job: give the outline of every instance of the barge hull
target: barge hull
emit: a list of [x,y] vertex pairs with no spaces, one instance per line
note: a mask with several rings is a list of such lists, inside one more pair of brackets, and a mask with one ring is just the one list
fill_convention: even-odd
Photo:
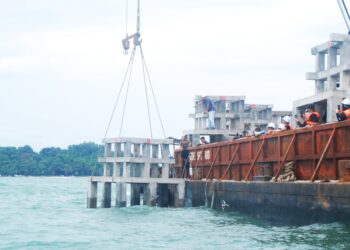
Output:
[[350,222],[350,184],[322,183],[314,183],[310,182],[304,183],[297,182],[289,183],[255,182],[215,181],[189,181],[185,184],[191,195],[192,206],[204,206],[218,210],[239,211],[266,220],[279,223],[295,224],[300,225],[314,223],[327,223],[336,221],[343,222]]

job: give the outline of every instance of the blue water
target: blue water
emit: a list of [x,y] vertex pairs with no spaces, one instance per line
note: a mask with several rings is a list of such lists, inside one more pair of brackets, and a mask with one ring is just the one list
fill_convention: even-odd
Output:
[[275,226],[240,213],[219,212],[204,208],[188,208],[180,209],[139,206],[126,208],[96,209],[86,209],[87,178],[61,177],[0,177],[0,249],[150,249],[350,249],[350,225],[338,223],[326,224],[314,224],[300,227],[290,226]]

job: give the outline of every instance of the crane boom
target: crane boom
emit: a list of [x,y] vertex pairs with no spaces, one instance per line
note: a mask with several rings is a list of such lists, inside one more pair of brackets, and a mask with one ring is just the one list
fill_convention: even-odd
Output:
[[350,14],[348,9],[344,1],[345,0],[337,0],[342,14],[345,21],[346,25],[348,29],[348,33],[350,34]]

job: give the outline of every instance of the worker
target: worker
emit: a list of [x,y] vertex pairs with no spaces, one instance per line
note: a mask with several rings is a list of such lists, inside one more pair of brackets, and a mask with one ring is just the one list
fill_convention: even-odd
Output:
[[266,132],[266,131],[261,129],[260,126],[256,126],[256,127],[253,133],[254,136],[259,137],[261,135],[265,134]]
[[203,137],[200,137],[200,143],[201,145],[210,143],[207,141],[206,141],[205,137],[201,136]]
[[350,98],[346,98],[342,101],[341,106],[341,110],[339,105],[338,107],[338,110],[336,112],[336,116],[338,121],[350,120]]
[[189,140],[187,139],[187,135],[184,135],[181,140],[180,145],[182,149],[181,153],[182,163],[181,177],[184,178],[189,178],[190,159],[190,152],[187,148],[191,145]]
[[310,105],[308,109],[306,109],[304,114],[302,115],[303,121],[304,122],[300,122],[298,118],[296,116],[296,121],[299,126],[302,127],[308,127],[316,125],[320,123],[320,115],[319,113],[315,111],[314,105]]
[[203,99],[202,100],[207,112],[208,112],[208,125],[207,129],[213,129],[217,128],[215,126],[215,107],[212,101],[207,97],[203,97]]
[[291,120],[290,116],[284,116],[282,119],[282,123],[285,129],[283,130],[291,130],[292,128],[290,124]]
[[267,125],[267,129],[265,133],[268,134],[273,134],[276,128],[275,124],[272,122],[271,122]]
[[283,131],[287,129],[286,128],[284,124],[282,123],[278,126],[277,130],[279,131]]

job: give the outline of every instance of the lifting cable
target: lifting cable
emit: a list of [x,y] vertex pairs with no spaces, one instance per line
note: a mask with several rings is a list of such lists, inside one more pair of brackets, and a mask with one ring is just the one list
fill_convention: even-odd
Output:
[[119,136],[117,137],[121,137],[121,135],[123,124],[125,113],[127,101],[128,95],[131,79],[132,67],[133,67],[135,51],[136,51],[136,45],[133,49],[131,56],[131,65],[129,73],[128,83],[127,86],[125,99],[124,104],[122,115],[121,123],[119,132]]
[[145,66],[143,58],[143,55],[142,50],[140,45],[141,56],[142,60],[142,67],[144,83],[145,91],[146,100],[148,115],[148,119],[149,123],[150,131],[151,138],[153,138],[152,129],[151,118],[149,104],[148,96],[147,85],[145,73]]
[[144,57],[142,46],[140,44],[140,49],[141,53],[142,61],[144,65],[148,79],[151,91],[156,108],[157,114],[159,119],[163,134],[164,138],[166,138],[166,135],[162,120],[159,110],[159,108],[157,102],[156,96],[155,96],[151,80],[149,74],[149,73]]
[[[127,101],[131,79],[132,72],[136,50],[136,47],[139,46],[140,48],[143,76],[147,107],[148,118],[151,138],[153,138],[151,118],[149,100],[147,88],[147,79],[149,84],[152,95],[162,130],[164,138],[166,138],[166,134],[159,110],[156,98],[152,84],[147,66],[145,60],[142,48],[141,43],[135,44],[135,39],[134,41],[134,45],[126,71],[120,88],[117,97],[117,99],[114,105],[103,139],[105,141],[113,119],[119,100],[127,78],[128,78],[128,81],[126,89],[126,95],[123,108],[121,121],[119,133],[119,137],[121,137],[125,113],[126,109]],[[128,0],[126,0],[126,23],[125,27],[126,31],[126,40],[133,36],[128,37]],[[139,21],[140,17],[139,12],[139,3],[138,6],[137,27],[138,35],[139,33],[140,26]],[[92,177],[97,166],[97,160],[92,171],[91,177]]]
[[127,77],[129,70],[132,66],[135,52],[136,49],[134,48],[131,55],[127,68],[126,72],[123,79],[122,84],[119,90],[116,102],[115,103],[112,113],[110,117],[109,122],[107,128],[105,132],[104,139],[106,139],[107,134],[109,130],[113,117],[118,103],[120,98],[121,93],[125,83],[125,81]]

